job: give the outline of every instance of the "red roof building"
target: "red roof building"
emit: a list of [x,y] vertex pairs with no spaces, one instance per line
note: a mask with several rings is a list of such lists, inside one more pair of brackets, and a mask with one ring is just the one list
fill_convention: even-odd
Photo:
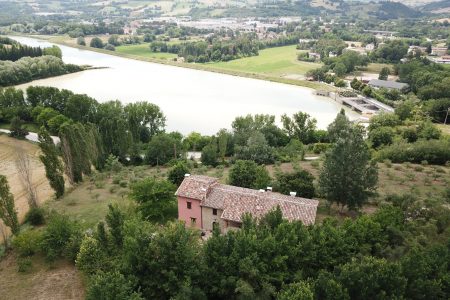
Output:
[[316,216],[317,207],[319,202],[316,200],[284,195],[267,190],[256,190],[220,184],[216,178],[205,176],[191,176],[187,175],[177,191],[179,219],[185,222],[186,225],[207,231],[211,231],[216,225],[223,231],[240,227],[242,222],[242,216],[247,213],[257,218],[261,218],[270,211],[279,206],[284,218],[290,221],[300,221],[305,225],[309,225],[314,224]]

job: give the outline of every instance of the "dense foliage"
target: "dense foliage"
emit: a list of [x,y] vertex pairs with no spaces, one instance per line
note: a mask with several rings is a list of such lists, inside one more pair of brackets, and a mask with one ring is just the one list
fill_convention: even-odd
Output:
[[60,58],[53,56],[42,56],[38,57],[24,57],[14,62],[10,61],[0,61],[0,86],[6,86],[18,84],[38,79],[66,74],[80,71],[84,68],[70,64],[65,64]]

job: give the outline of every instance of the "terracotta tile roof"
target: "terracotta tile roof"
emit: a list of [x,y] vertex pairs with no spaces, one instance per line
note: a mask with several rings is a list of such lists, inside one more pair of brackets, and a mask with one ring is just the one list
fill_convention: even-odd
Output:
[[210,177],[206,176],[194,175],[185,178],[177,190],[175,195],[188,198],[200,200],[204,200],[208,192],[212,185],[216,184],[219,181],[215,178]]
[[[204,206],[223,210],[221,218],[231,221],[238,222],[242,222],[241,218],[244,213],[251,213],[254,217],[259,218],[263,216],[278,205],[283,213],[283,217],[290,221],[298,220],[302,221],[305,225],[309,225],[315,222],[317,208],[319,201],[297,197],[288,196],[272,192],[263,192],[256,190],[227,185],[219,184],[215,178],[203,176],[190,176],[185,179],[177,192],[177,195],[190,198],[197,199],[202,201],[201,205]],[[207,188],[204,186],[210,184]]]

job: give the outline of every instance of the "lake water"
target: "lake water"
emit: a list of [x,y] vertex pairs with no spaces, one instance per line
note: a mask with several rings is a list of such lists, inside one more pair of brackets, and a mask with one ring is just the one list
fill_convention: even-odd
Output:
[[[285,113],[291,115],[299,111],[305,112],[317,119],[318,127],[324,129],[331,122],[342,107],[341,105],[328,98],[314,95],[312,89],[290,85],[178,67],[140,61],[63,46],[59,46],[63,54],[63,60],[67,63],[108,68],[92,70],[41,80],[18,86],[23,89],[30,85],[51,86],[89,95],[101,102],[118,99],[123,103],[142,101],[148,101],[160,106],[167,118],[167,131],[180,131],[183,135],[196,130],[204,134],[212,134],[223,128],[231,128],[231,124],[235,117],[250,114],[268,114],[275,115],[280,123],[280,116]],[[53,44],[40,40],[22,37],[13,38],[26,45],[46,47]],[[351,119],[357,119],[359,115],[346,108]]]

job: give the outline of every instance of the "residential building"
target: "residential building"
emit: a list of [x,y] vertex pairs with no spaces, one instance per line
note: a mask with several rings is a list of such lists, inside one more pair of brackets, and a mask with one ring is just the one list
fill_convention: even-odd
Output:
[[432,47],[431,55],[438,56],[445,56],[447,54],[448,50],[446,47]]
[[272,192],[270,187],[266,190],[256,190],[220,184],[216,178],[205,176],[186,174],[185,178],[178,189],[176,194],[178,201],[178,208],[179,220],[184,221],[186,225],[206,231],[212,231],[217,226],[223,232],[241,227],[243,214],[248,213],[257,218],[261,218],[270,211],[279,206],[284,218],[290,221],[300,221],[306,225],[314,224],[316,216],[317,208],[319,201],[297,197],[294,194],[290,196]]
[[383,88],[390,89],[403,90],[407,88],[408,88],[408,84],[399,82],[386,80],[373,79],[368,82],[368,85],[374,88]]
[[443,56],[430,59],[436,63],[441,64],[450,64],[450,55],[446,55],[448,56]]

